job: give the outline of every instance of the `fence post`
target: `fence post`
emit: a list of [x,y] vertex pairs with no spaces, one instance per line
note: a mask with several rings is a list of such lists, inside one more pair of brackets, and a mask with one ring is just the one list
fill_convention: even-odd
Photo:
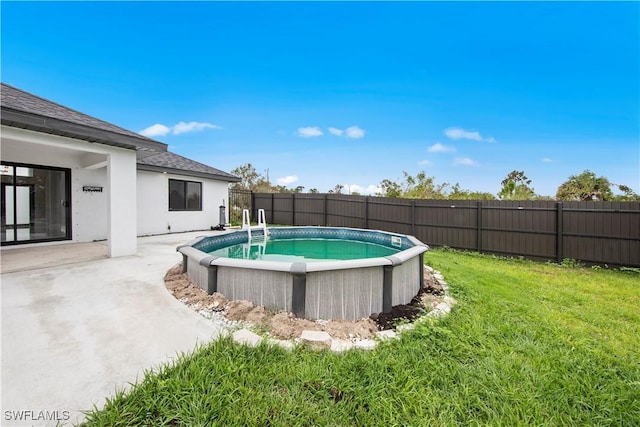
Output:
[[366,229],[370,228],[368,226],[369,200],[369,196],[365,196],[365,207],[364,224],[364,228]]
[[477,201],[477,251],[480,252],[482,251],[482,201]]
[[558,263],[562,263],[563,257],[564,259],[563,252],[563,202],[556,202],[556,255],[556,259]]
[[326,192],[324,195],[324,196],[323,217],[324,215],[324,226],[328,226],[327,222],[327,218],[328,200],[328,195]]
[[291,223],[292,226],[295,226],[295,208],[296,210],[295,201],[295,193],[291,193],[292,203]]
[[416,203],[415,199],[412,199],[411,202],[411,235],[415,236],[415,213]]
[[250,205],[249,212],[251,212],[251,214],[254,218],[257,217],[257,211],[253,210],[256,208],[255,199],[255,193],[252,191],[250,191],[250,201],[249,199]]
[[275,212],[274,197],[274,193],[271,193],[271,221],[269,222],[274,223],[275,221]]

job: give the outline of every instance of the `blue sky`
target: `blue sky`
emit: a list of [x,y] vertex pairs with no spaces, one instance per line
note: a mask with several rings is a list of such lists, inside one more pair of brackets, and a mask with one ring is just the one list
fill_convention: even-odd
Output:
[[524,170],[538,194],[554,195],[559,184],[586,169],[640,191],[640,3],[636,2],[490,2],[312,2],[203,2],[27,3],[2,1],[2,81],[6,83],[169,144],[171,151],[227,171],[248,161],[275,183],[327,191],[339,184],[358,192],[372,191],[384,178],[401,179],[405,170],[412,175],[422,170],[439,182],[460,183],[461,188],[498,193],[501,180],[512,170]]

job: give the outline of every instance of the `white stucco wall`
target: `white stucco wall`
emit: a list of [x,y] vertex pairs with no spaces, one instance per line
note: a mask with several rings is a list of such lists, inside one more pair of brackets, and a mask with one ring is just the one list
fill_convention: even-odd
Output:
[[[107,176],[106,167],[94,170],[77,167],[72,170],[73,235],[75,241],[84,242],[107,239],[108,234],[107,223],[108,193]],[[103,187],[103,192],[83,192],[83,186],[92,186]]]
[[109,239],[109,256],[121,256],[135,254],[137,250],[137,226],[136,221],[137,217],[136,186],[136,153],[120,150],[109,153],[107,170],[109,195],[110,199],[108,206],[107,223]]
[[[210,179],[145,171],[139,170],[137,174],[137,186],[138,236],[146,235],[199,230],[207,230],[219,224],[219,206],[223,204],[228,207],[228,183]],[[202,211],[169,211],[168,200],[168,183],[169,179],[192,181],[202,183]]]
[[[1,156],[3,161],[71,169],[72,235],[72,242],[84,242],[109,239],[109,252],[113,257],[136,254],[136,189],[130,182],[135,182],[136,164],[136,151],[31,131],[2,126],[2,149]],[[82,186],[96,186],[103,187],[103,193],[85,193]],[[113,168],[112,181],[109,181],[108,167]]]

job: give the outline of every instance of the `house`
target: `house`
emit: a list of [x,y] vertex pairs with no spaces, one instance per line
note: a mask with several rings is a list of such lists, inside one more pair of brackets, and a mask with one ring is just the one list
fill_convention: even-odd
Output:
[[3,246],[63,241],[73,242],[108,241],[110,257],[136,254],[136,236],[207,229],[220,223],[220,206],[228,206],[228,184],[240,179],[228,173],[167,151],[167,145],[2,83],[0,89],[1,131],[0,135],[1,219],[0,241]]

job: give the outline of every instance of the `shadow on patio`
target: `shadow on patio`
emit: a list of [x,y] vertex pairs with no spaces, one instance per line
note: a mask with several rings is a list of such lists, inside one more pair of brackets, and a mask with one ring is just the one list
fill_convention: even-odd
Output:
[[14,248],[3,248],[0,254],[0,272],[1,274],[32,270],[49,267],[65,265],[107,258],[108,250],[108,245],[106,241],[101,242],[79,243],[68,243],[56,245],[38,246]]

